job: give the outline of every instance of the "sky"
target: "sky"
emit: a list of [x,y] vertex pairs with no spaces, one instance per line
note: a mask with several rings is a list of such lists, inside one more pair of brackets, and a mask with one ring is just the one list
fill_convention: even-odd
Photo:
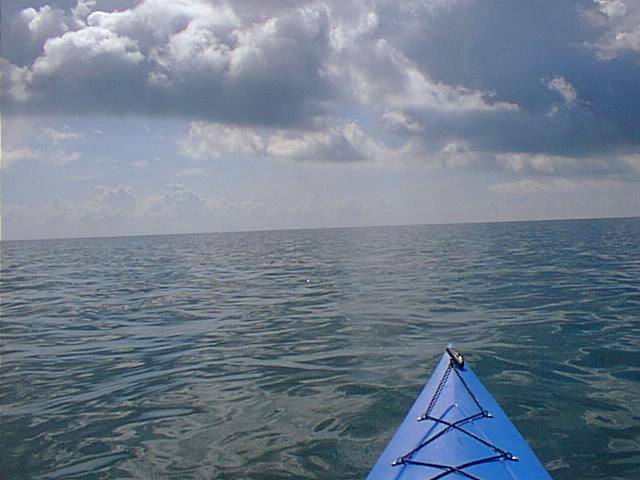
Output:
[[0,57],[2,239],[21,239],[348,226],[467,222],[640,215],[640,0],[407,0],[299,1],[289,0],[58,0],[39,1],[1,0]]

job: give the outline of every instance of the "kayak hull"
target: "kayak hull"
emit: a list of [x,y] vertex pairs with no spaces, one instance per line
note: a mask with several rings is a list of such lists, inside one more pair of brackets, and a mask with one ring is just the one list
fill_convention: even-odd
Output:
[[551,478],[526,442],[504,412],[472,371],[470,367],[446,352],[400,426],[369,474],[367,480],[424,480],[444,478],[460,478],[502,480],[546,480]]

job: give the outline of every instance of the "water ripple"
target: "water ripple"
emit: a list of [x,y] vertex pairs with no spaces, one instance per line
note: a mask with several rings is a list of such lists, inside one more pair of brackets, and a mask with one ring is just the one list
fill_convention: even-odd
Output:
[[557,479],[611,478],[629,480],[640,477],[640,322],[640,219],[323,230],[1,243],[0,396],[2,430],[0,453],[0,478],[155,478],[348,479],[364,477],[418,392],[447,341],[455,341]]

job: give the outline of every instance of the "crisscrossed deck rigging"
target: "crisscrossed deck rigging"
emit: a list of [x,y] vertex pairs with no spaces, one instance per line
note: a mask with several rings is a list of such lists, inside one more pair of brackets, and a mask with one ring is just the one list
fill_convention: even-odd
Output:
[[[490,421],[492,417],[491,413],[482,406],[464,379],[460,371],[464,366],[464,359],[462,355],[452,348],[448,348],[449,362],[424,413],[416,419],[420,422],[429,421],[434,422],[434,427],[439,426],[443,428],[430,435],[417,446],[405,454],[399,457],[393,462],[391,466],[412,465],[421,466],[439,470],[441,472],[425,480],[436,480],[454,474],[473,480],[484,480],[468,471],[470,467],[486,463],[504,460],[509,461],[518,461],[517,457],[510,452],[499,447],[490,441],[462,427],[466,425],[485,420]],[[419,452],[439,438],[453,431],[460,432],[477,442],[489,448],[494,454],[472,459],[457,465],[450,465],[414,459],[414,455]],[[477,408],[476,412],[458,420],[450,422],[432,415],[434,409],[452,373],[459,381]],[[451,405],[447,411],[455,406]]]

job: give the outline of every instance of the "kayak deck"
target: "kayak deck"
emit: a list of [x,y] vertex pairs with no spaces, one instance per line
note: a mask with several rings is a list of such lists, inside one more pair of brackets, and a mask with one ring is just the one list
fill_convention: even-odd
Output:
[[489,479],[494,480],[543,480],[551,478],[528,445],[496,402],[469,367],[465,364],[462,355],[448,348],[426,385],[368,476],[368,480],[435,480],[448,477],[481,480]]

